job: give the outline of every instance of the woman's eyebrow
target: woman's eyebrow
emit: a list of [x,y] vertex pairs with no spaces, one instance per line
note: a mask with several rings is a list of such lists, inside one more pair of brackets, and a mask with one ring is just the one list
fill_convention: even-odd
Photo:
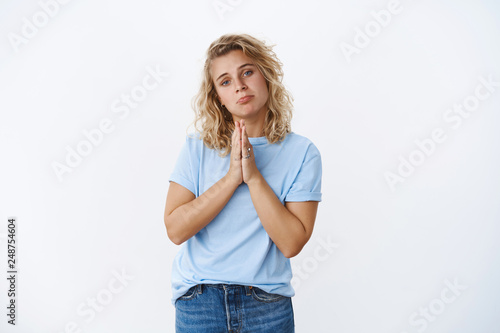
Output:
[[[240,69],[246,66],[254,66],[254,64],[248,63],[242,65],[237,69]],[[220,75],[216,80],[217,81],[222,77],[228,74],[229,73],[224,73]]]

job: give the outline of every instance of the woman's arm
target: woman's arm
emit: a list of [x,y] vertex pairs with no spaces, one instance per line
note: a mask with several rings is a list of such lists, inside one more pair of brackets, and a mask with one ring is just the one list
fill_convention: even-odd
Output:
[[252,201],[263,226],[270,237],[286,258],[290,258],[295,256],[300,252],[311,236],[313,229],[318,206],[318,201],[292,202],[287,202],[283,205],[266,181],[259,172],[258,177],[247,183],[250,190]]
[[193,193],[181,185],[171,181],[168,191],[165,208],[164,220],[168,236],[173,243],[179,245],[193,236],[210,222],[222,209],[230,199],[238,185],[230,181],[227,174],[196,199]]
[[[252,201],[263,226],[271,239],[284,255],[287,259],[295,256],[300,252],[311,236],[313,229],[317,211],[318,201],[292,202],[287,202],[284,206],[256,167],[253,151],[250,157],[242,160],[242,169],[243,181],[248,185]],[[243,120],[241,129],[242,143],[242,152],[246,153],[248,148],[251,147],[246,131],[246,127]],[[240,127],[236,126],[237,131]]]
[[235,130],[232,137],[232,148],[230,158],[230,166],[227,174],[196,199],[193,193],[181,185],[171,181],[168,192],[165,207],[164,220],[168,236],[173,243],[179,245],[193,236],[210,222],[224,207],[230,199],[238,186],[242,183],[241,150],[241,142]]

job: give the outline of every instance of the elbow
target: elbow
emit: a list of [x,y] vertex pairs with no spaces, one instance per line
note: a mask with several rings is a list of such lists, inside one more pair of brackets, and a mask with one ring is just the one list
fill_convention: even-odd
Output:
[[280,250],[286,258],[292,258],[296,256],[300,253],[307,242],[309,238],[310,237],[303,237],[305,238],[298,239],[294,242],[291,242],[287,244],[282,244],[282,246]]
[[294,257],[300,252],[283,252],[283,255],[287,258],[289,259]]
[[181,237],[180,236],[178,232],[175,232],[174,228],[171,224],[170,225],[167,217],[164,221],[166,229],[168,238],[170,239],[170,241],[176,245],[181,245],[185,240]]
[[301,252],[302,248],[301,246],[294,246],[296,247],[291,247],[284,249],[281,251],[285,257],[289,259],[294,257],[298,255]]
[[167,234],[170,240],[171,241],[176,245],[180,245],[185,241],[180,238],[175,236],[168,232],[168,230],[167,229]]

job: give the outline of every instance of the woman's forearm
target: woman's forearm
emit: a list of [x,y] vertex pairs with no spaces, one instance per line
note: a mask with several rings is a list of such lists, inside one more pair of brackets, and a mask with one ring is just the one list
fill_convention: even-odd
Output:
[[165,217],[165,223],[169,237],[175,244],[179,245],[190,238],[212,221],[215,217],[223,208],[232,196],[238,185],[226,175],[213,185],[206,191],[198,197],[178,207]]
[[257,176],[251,183],[247,183],[251,195],[252,201],[263,226],[271,239],[284,255],[289,258],[298,254],[309,239],[309,235],[301,221],[284,206],[275,194],[262,175],[259,172]]

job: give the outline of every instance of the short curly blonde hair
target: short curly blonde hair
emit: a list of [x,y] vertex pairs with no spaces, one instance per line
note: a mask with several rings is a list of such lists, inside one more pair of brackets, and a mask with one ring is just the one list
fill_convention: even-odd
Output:
[[234,129],[234,123],[231,113],[224,107],[220,105],[215,88],[211,71],[212,61],[216,58],[224,55],[234,50],[240,50],[253,61],[266,80],[269,94],[267,105],[268,109],[263,131],[269,143],[274,143],[283,140],[287,134],[291,132],[291,121],[293,109],[292,103],[293,99],[291,95],[284,86],[282,82],[283,78],[282,64],[277,57],[271,46],[267,46],[264,42],[246,34],[225,34],[213,42],[208,49],[200,88],[193,100],[193,108],[195,112],[194,124],[206,146],[213,149],[221,150],[220,156],[226,156],[230,151],[231,136]]

